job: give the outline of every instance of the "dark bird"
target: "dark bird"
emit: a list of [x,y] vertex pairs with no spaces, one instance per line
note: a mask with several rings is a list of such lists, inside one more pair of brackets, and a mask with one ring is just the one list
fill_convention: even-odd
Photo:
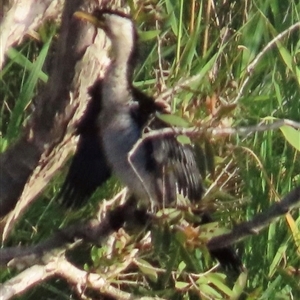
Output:
[[[98,79],[89,89],[90,100],[85,112],[76,129],[76,134],[79,135],[79,139],[76,150],[70,165],[67,175],[59,193],[56,198],[62,200],[62,204],[67,207],[79,207],[85,204],[90,198],[95,191],[111,177],[111,169],[105,156],[101,138],[99,136],[100,129],[98,120],[102,105],[102,80]],[[152,98],[144,94],[132,86],[132,91],[136,99],[139,101],[142,111],[153,113],[162,107],[157,105]],[[136,115],[136,119],[141,123],[145,123],[146,114]]]
[[[196,161],[193,146],[180,144],[175,137],[158,137],[142,142],[129,160],[129,153],[145,132],[167,127],[169,126],[157,117],[157,113],[165,112],[163,106],[132,86],[132,79],[137,53],[137,32],[132,19],[123,13],[107,10],[96,10],[92,15],[82,12],[76,12],[75,16],[89,21],[104,30],[111,42],[111,62],[102,81],[100,99],[101,105],[99,119],[99,131],[97,137],[101,150],[98,154],[106,158],[108,163],[104,162],[105,169],[111,170],[129,189],[135,198],[153,208],[171,204],[175,202],[179,193],[193,201],[201,200],[203,189],[201,176]],[[224,248],[212,254],[224,265],[231,267],[236,270],[240,270],[242,265],[240,260],[232,248]],[[109,176],[108,171],[104,177]],[[70,187],[71,191],[73,184],[74,180]]]
[[179,192],[194,201],[201,199],[203,190],[201,178],[194,156],[193,147],[180,144],[175,137],[159,138],[145,142],[135,152],[130,163],[128,157],[129,153],[142,134],[146,130],[162,128],[168,126],[155,116],[155,112],[163,112],[163,108],[150,97],[132,87],[132,79],[137,53],[137,34],[134,24],[130,18],[123,14],[105,10],[95,12],[93,16],[82,13],[77,13],[78,17],[87,18],[99,27],[104,29],[112,44],[112,61],[103,79],[102,86],[102,107],[99,118],[100,134],[106,157],[113,171],[117,176],[129,189],[139,201],[143,201],[153,206],[160,205],[164,202],[171,203],[175,201]]

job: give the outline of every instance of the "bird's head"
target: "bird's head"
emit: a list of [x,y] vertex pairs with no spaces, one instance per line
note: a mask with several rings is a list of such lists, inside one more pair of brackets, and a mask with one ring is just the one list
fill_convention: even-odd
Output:
[[[137,36],[137,32],[134,23],[131,18],[127,15],[121,12],[104,9],[99,10],[99,9],[90,14],[85,12],[79,11],[75,12],[74,16],[78,17],[77,18],[85,20],[91,23],[97,27],[103,29],[112,43],[112,47],[116,50],[116,48],[121,47],[126,47],[126,49],[132,49],[136,42]],[[125,50],[124,48],[121,50]]]

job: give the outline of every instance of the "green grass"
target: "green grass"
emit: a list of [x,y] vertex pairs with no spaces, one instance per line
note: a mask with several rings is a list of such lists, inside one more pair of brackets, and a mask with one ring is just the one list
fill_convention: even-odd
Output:
[[[213,118],[207,104],[232,103],[237,99],[241,86],[243,90],[234,108],[221,113],[218,126],[246,126],[256,124],[266,119],[283,118],[300,121],[300,73],[299,68],[300,38],[299,29],[289,33],[264,52],[259,61],[249,73],[246,68],[261,54],[265,46],[279,34],[300,20],[300,4],[292,0],[226,1],[214,1],[215,7],[209,7],[206,1],[158,1],[155,7],[141,6],[132,10],[141,31],[141,59],[135,75],[135,85],[151,94],[158,95],[161,90],[177,86],[181,79],[197,75],[199,79],[172,96],[171,105],[174,113],[194,125],[207,124]],[[241,299],[296,299],[300,297],[299,277],[296,273],[300,266],[299,241],[300,218],[298,210],[276,222],[258,235],[248,238],[237,245],[249,275],[244,274],[237,280],[221,270],[205,273],[213,264],[203,243],[210,228],[219,233],[239,222],[250,219],[258,213],[264,211],[300,183],[300,158],[295,146],[300,145],[299,132],[283,134],[279,129],[242,137],[235,136],[220,138],[206,137],[208,164],[215,161],[215,175],[208,171],[205,180],[206,188],[216,183],[216,188],[204,198],[206,205],[216,202],[215,219],[221,222],[216,228],[201,227],[202,233],[189,242],[187,232],[180,232],[175,225],[195,217],[188,214],[173,213],[163,223],[155,224],[152,231],[153,248],[141,251],[138,264],[130,269],[131,277],[125,277],[126,271],[112,279],[123,289],[138,295],[156,295],[169,299],[206,299],[238,299],[241,293]],[[22,122],[31,114],[27,107],[38,88],[38,82],[47,80],[47,75],[42,70],[43,62],[47,57],[51,39],[50,34],[42,46],[30,41],[9,52],[9,59],[1,74],[1,92],[4,96],[1,105],[1,152],[19,135]],[[63,179],[59,175],[35,204],[31,207],[10,238],[9,244],[35,244],[71,221],[90,217],[98,199],[113,194],[113,183],[94,197],[92,202],[79,212],[64,212],[53,199]],[[122,266],[124,255],[135,246],[139,236],[135,232],[126,244],[117,244],[114,258],[107,259],[108,247],[84,249],[84,257],[90,256],[84,267],[92,271],[105,272],[105,266]],[[65,283],[53,280],[19,298],[32,299],[38,296],[42,299],[67,299],[71,292]],[[7,270],[1,273],[0,277],[3,282],[16,272]],[[286,140],[293,134],[294,147]],[[229,172],[221,174],[227,166]],[[192,274],[200,274],[201,276],[188,277]],[[197,141],[204,147],[203,140]],[[47,297],[40,297],[46,291]],[[165,270],[162,274],[157,269]],[[133,282],[141,282],[139,286]],[[190,284],[193,277],[194,285]]]

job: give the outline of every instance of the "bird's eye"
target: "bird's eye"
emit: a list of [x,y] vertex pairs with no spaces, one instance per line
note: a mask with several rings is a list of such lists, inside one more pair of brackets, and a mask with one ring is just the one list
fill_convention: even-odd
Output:
[[104,14],[102,14],[98,16],[99,21],[103,22],[106,21],[106,18]]
[[93,14],[95,18],[96,17],[100,22],[104,22],[106,20],[105,13],[104,15],[103,11],[99,10],[100,11],[96,10]]

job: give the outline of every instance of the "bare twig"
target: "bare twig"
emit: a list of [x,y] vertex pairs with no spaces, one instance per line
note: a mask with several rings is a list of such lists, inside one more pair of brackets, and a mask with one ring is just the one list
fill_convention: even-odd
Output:
[[203,74],[201,72],[200,74],[192,76],[192,77],[182,79],[177,82],[177,84],[173,85],[172,88],[170,88],[161,93],[156,99],[156,101],[164,101],[171,102],[167,100],[175,94],[187,88],[196,82],[198,82],[203,78]]
[[[0,300],[6,300],[27,290],[31,287],[51,277],[56,276],[62,277],[72,284],[76,285],[80,291],[88,287],[99,291],[104,294],[121,299],[136,299],[132,296],[129,298],[129,294],[112,286],[105,278],[116,276],[118,272],[124,271],[131,263],[136,263],[136,259],[139,252],[137,249],[132,249],[122,264],[116,269],[112,269],[109,274],[101,275],[86,272],[77,268],[65,259],[64,255],[66,250],[70,248],[70,243],[77,239],[77,242],[71,246],[78,245],[83,241],[92,241],[96,242],[105,237],[117,228],[113,225],[116,218],[120,227],[126,220],[131,220],[135,209],[135,203],[130,201],[118,207],[100,221],[94,220],[90,221],[85,224],[76,224],[60,231],[47,240],[35,246],[29,247],[9,248],[0,250],[0,261],[2,265],[10,262],[9,266],[20,267],[29,267],[25,271],[0,286]],[[238,225],[229,233],[211,239],[207,244],[208,250],[214,250],[228,246],[252,234],[256,234],[279,217],[300,205],[300,187],[297,187],[279,202],[272,205],[267,211],[256,216],[250,221]],[[117,219],[121,216],[125,218],[122,223]],[[140,298],[143,299],[152,299],[150,298]]]
[[[105,238],[113,232],[123,226],[124,222],[127,220],[131,220],[134,218],[134,214],[136,210],[135,202],[131,200],[106,213],[100,220],[93,219],[84,223],[75,224],[61,230],[48,239],[36,245],[24,247],[9,247],[0,249],[0,265],[4,266],[14,259],[30,255],[33,260],[39,260],[45,253],[61,247],[68,249],[65,245],[73,243],[79,239],[84,241],[91,242],[98,244]],[[99,208],[103,211],[103,205]],[[111,206],[111,203],[107,204]]]
[[[118,265],[118,268],[112,268],[102,275],[86,272],[76,267],[66,260],[65,255],[66,250],[80,245],[83,241],[97,243],[122,226],[126,220],[132,220],[136,211],[136,205],[134,201],[128,201],[123,205],[119,206],[109,213],[100,221],[94,219],[84,224],[76,224],[59,231],[47,240],[37,245],[25,247],[15,247],[5,248],[0,250],[0,265],[8,264],[9,267],[15,267],[19,269],[27,268],[21,273],[0,286],[0,299],[5,300],[20,294],[51,277],[55,276],[63,278],[76,287],[80,293],[87,288],[93,289],[103,294],[120,299],[154,299],[150,297],[135,297],[132,295],[114,287],[106,278],[113,278],[126,269],[135,261],[139,252],[138,249],[132,249],[124,258],[123,263]],[[113,201],[119,200],[116,196]]]
[[[43,257],[44,263],[39,265],[34,265],[0,286],[0,300],[7,300],[23,293],[34,286],[54,276],[61,277],[77,288],[81,295],[86,288],[92,289],[111,297],[122,300],[130,300],[139,299],[148,300],[161,299],[163,298],[141,297],[136,297],[130,293],[121,290],[113,286],[107,278],[112,278],[110,272],[103,274],[98,274],[85,271],[78,268],[66,260],[65,256],[60,254],[52,255],[47,254]],[[130,254],[125,257],[125,267],[129,266],[137,253],[137,249],[133,249]]]
[[250,235],[257,234],[281,216],[287,213],[291,210],[299,206],[300,206],[300,186],[293,190],[286,196],[280,201],[273,204],[267,211],[257,215],[251,220],[247,222],[242,223],[234,227],[230,233],[226,234],[213,238],[209,241],[207,245],[208,249],[212,250],[220,248],[221,244],[224,248],[225,247],[241,240]]
[[36,285],[42,281],[54,276],[55,273],[54,262],[47,265],[35,265],[27,269],[21,273],[9,280],[5,283],[0,285],[0,300],[7,300],[19,295],[27,290],[33,286]]
[[256,66],[265,53],[275,46],[276,43],[282,39],[282,38],[291,33],[291,32],[300,28],[300,22],[297,22],[279,34],[266,45],[263,49],[247,67],[247,71],[248,75],[241,86],[237,95],[237,96],[232,103],[234,104],[238,102],[242,96],[245,88],[250,79],[251,76]]
[[243,136],[254,133],[259,132],[264,132],[264,131],[277,129],[283,126],[289,126],[300,130],[300,123],[292,120],[285,119],[281,119],[274,122],[270,124],[263,124],[245,127],[239,127],[235,128],[231,127],[213,128],[201,128],[195,127],[187,128],[179,128],[169,127],[157,130],[151,131],[145,134],[139,139],[131,150],[128,155],[130,161],[132,161],[132,158],[138,149],[145,141],[169,136],[185,135],[191,138],[195,138],[199,137],[204,134],[207,136],[214,136],[212,137],[233,135],[235,134]]
[[[66,244],[70,244],[79,239],[90,242],[98,243],[114,231],[122,226],[126,220],[132,220],[136,210],[134,201],[127,201],[126,203],[118,207],[109,213],[100,221],[94,219],[83,224],[76,224],[59,231],[47,240],[37,245],[25,247],[13,247],[0,249],[0,265],[4,265],[15,259],[30,256],[33,261],[39,260],[48,251],[55,249],[64,247],[62,251],[67,250]],[[232,232],[211,239],[208,243],[208,248],[212,250],[224,247],[233,244],[251,234],[255,234],[273,222],[279,217],[300,205],[300,187],[297,187],[281,200],[272,205],[267,211],[256,216],[250,221],[242,223],[233,228]]]

